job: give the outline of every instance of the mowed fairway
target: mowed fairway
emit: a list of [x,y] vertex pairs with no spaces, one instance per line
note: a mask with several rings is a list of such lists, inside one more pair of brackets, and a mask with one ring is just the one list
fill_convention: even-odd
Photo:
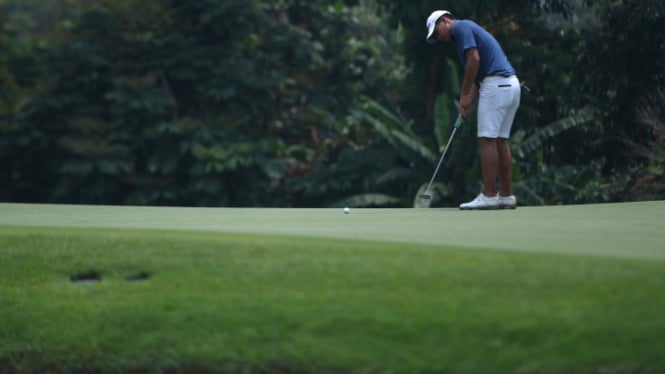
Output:
[[354,209],[346,216],[341,209],[249,209],[122,207],[0,204],[0,373],[198,373],[275,372],[404,373],[427,372],[456,373],[663,373],[665,364],[665,202],[549,207],[522,207],[514,211],[464,212],[453,209]]

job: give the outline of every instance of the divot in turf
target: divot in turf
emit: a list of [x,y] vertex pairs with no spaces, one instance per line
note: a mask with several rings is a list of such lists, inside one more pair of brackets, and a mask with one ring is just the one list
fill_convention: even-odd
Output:
[[96,270],[92,269],[85,271],[81,272],[70,275],[70,281],[73,283],[83,283],[81,284],[90,283],[96,283],[101,282],[102,278],[101,273]]
[[151,273],[150,273],[146,271],[139,271],[141,272],[134,273],[129,275],[125,277],[125,280],[129,282],[143,282],[149,280],[151,277]]

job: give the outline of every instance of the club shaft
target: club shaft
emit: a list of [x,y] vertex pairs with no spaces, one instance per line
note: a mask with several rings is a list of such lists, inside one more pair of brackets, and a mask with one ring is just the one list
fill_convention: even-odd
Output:
[[436,168],[428,185],[426,189],[427,193],[430,189],[444,159],[448,149],[455,134],[457,130],[457,127],[454,127],[453,131],[440,158]]

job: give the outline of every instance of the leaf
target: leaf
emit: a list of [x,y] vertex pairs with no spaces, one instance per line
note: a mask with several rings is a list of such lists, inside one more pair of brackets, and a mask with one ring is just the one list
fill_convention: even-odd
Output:
[[458,112],[456,101],[461,85],[459,67],[455,60],[451,58],[446,58],[445,64],[444,77],[445,86],[441,95],[437,95],[434,106],[434,131],[438,146],[439,146],[441,151],[447,142],[449,134],[452,128]]
[[381,206],[394,205],[398,204],[402,201],[395,197],[389,195],[383,194],[379,194],[370,193],[366,194],[361,194],[352,196],[338,201],[329,205],[330,208],[353,207],[360,207]]
[[445,92],[444,94],[438,95],[435,101],[434,115],[435,119],[434,131],[438,145],[441,147],[445,146],[451,128],[453,124],[453,115],[446,104],[449,102],[449,97]]
[[[412,156],[409,153],[414,153],[422,157],[431,162],[436,162],[437,155],[422,144],[422,140],[412,132],[408,124],[401,120],[395,115],[391,113],[385,108],[372,100],[368,100],[368,102],[361,111],[355,111],[356,115],[374,127],[374,128],[405,160],[410,161]],[[405,150],[409,150],[408,154]]]
[[420,139],[416,137],[410,136],[394,130],[393,134],[396,139],[400,140],[401,144],[405,146],[409,149],[415,153],[432,162],[436,162],[438,156],[422,144]]
[[524,158],[529,154],[538,149],[542,144],[544,142],[553,138],[560,133],[571,128],[576,127],[589,122],[593,118],[592,109],[586,108],[578,113],[556,121],[538,130],[532,135],[520,143],[513,149],[513,153],[520,158]]
[[392,168],[387,171],[376,178],[376,185],[388,185],[395,182],[400,181],[407,181],[413,179],[416,174],[413,169],[407,168]]
[[384,106],[373,100],[368,98],[364,98],[364,102],[362,106],[363,113],[377,119],[388,128],[395,129],[413,136],[414,134],[410,126],[407,122],[391,112],[386,108]]

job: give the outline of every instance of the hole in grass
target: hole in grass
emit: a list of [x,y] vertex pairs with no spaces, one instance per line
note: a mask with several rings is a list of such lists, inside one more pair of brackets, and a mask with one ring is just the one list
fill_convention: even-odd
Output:
[[150,272],[142,271],[141,272],[135,273],[130,275],[125,278],[128,282],[136,282],[147,281],[151,276]]
[[76,283],[89,283],[100,282],[102,279],[101,273],[95,270],[88,270],[83,272],[77,273],[70,275],[70,281]]

